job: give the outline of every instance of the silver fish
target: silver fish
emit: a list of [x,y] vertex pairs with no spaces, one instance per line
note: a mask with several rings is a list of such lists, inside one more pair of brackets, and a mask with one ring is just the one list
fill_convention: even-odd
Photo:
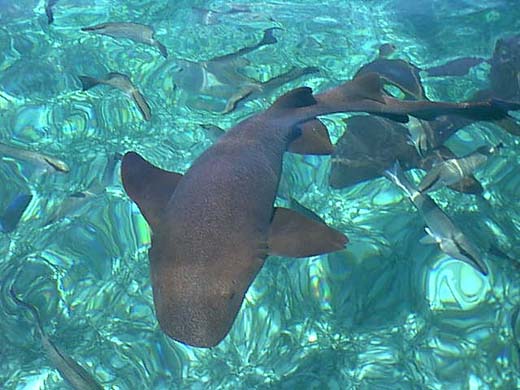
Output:
[[126,38],[138,43],[142,43],[157,48],[166,59],[168,56],[167,50],[165,46],[155,38],[155,30],[150,26],[137,23],[123,22],[110,22],[82,28],[81,31],[104,35],[116,38]]
[[484,146],[479,148],[475,151],[463,157],[450,159],[443,161],[433,166],[430,170],[424,177],[418,187],[419,192],[424,193],[437,190],[437,189],[454,184],[473,174],[476,169],[487,161],[488,157],[496,152],[502,147],[502,143],[496,146],[490,147]]
[[0,143],[0,157],[7,157],[28,162],[35,165],[45,172],[46,172],[51,168],[55,171],[62,173],[68,173],[70,170],[69,166],[63,161],[57,158],[41,153],[33,151],[22,149],[4,144]]
[[85,91],[97,85],[102,84],[110,86],[120,90],[127,94],[134,102],[141,113],[144,119],[148,121],[151,120],[151,111],[150,107],[141,93],[133,84],[128,76],[117,72],[111,72],[100,79],[88,76],[78,76],[79,79],[82,85],[82,90]]
[[103,390],[103,386],[84,368],[78,363],[66,354],[51,341],[43,328],[37,309],[32,305],[18,298],[12,285],[9,291],[13,300],[17,305],[26,309],[31,313],[35,320],[38,334],[44,350],[47,357],[59,372],[65,381],[69,383],[72,388],[76,390]]
[[478,248],[469,239],[428,195],[419,192],[411,182],[407,179],[398,162],[396,162],[391,170],[385,171],[385,176],[404,191],[407,196],[421,214],[426,226],[425,230],[427,234],[421,241],[421,243],[428,244],[438,244],[441,251],[456,259],[460,260],[470,265],[484,275],[489,273],[488,267],[481,257]]

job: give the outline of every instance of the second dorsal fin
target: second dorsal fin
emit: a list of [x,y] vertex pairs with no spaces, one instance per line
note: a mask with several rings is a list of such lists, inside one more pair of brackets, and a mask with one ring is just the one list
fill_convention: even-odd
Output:
[[153,230],[157,226],[167,204],[174,192],[179,181],[183,176],[180,174],[163,170],[151,164],[138,154],[134,152],[129,152],[124,155],[121,166],[121,175],[124,188],[128,195],[138,206],[143,215]]
[[355,78],[351,83],[352,91],[352,95],[365,99],[372,100],[376,101],[385,105],[385,101],[382,93],[383,87],[383,83],[381,77],[377,73],[369,72],[370,73],[365,73]]
[[273,108],[282,109],[299,108],[313,105],[317,103],[312,93],[312,89],[309,87],[300,87],[295,89],[288,92],[277,99],[273,105]]
[[319,119],[313,119],[300,125],[301,131],[301,135],[292,142],[289,146],[288,151],[294,153],[303,154],[326,155],[330,155],[334,150],[327,128]]

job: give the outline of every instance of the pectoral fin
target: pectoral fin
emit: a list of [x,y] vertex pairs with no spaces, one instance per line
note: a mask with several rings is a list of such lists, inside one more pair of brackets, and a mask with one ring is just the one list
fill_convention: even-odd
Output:
[[334,150],[327,128],[320,120],[315,119],[304,123],[301,126],[301,135],[292,142],[289,146],[288,151],[294,153],[303,154],[326,155],[330,155]]
[[173,172],[169,172],[156,167],[148,162],[138,154],[134,152],[129,152],[124,155],[121,166],[121,175],[124,188],[128,195],[138,206],[143,215],[153,230],[158,223],[162,214],[178,183],[183,175]]
[[295,211],[284,208],[275,208],[269,231],[268,240],[269,253],[275,255],[300,258],[301,257],[307,257],[342,250],[348,241],[347,237],[342,233],[324,224],[309,218]]

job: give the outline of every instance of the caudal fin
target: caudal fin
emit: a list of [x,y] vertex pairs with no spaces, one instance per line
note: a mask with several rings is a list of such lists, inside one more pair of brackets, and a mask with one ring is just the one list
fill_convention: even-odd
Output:
[[160,52],[161,54],[164,58],[168,58],[168,54],[167,49],[161,42],[157,41],[156,41],[155,45]]
[[265,30],[264,31],[264,35],[262,39],[258,44],[258,47],[266,45],[274,44],[278,42],[276,38],[273,34],[273,31],[280,28],[275,27],[273,28],[269,28]]
[[85,91],[101,83],[100,82],[98,79],[88,76],[78,76],[79,81],[80,80],[82,87],[82,91]]

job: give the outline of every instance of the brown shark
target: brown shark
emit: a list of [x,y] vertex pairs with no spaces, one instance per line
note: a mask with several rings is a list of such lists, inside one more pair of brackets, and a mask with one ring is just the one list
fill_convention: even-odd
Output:
[[[273,207],[281,174],[283,155],[294,141],[300,140],[299,152],[304,153],[303,145],[309,134],[300,125],[324,114],[351,111],[365,111],[404,120],[409,115],[434,117],[447,111],[484,118],[505,115],[504,109],[520,109],[520,105],[491,102],[467,103],[452,103],[421,101],[402,101],[383,95],[381,79],[376,74],[368,74],[314,96],[310,87],[298,88],[282,96],[268,109],[241,122],[224,134],[194,162],[185,175],[165,171],[152,165],[134,152],[127,152],[122,161],[122,182],[127,193],[137,204],[152,229],[152,243],[149,253],[155,310],[160,326],[167,335],[186,344],[201,347],[214,347],[228,334],[248,289],[269,255],[304,257],[341,250],[348,240],[343,234],[319,222],[286,208]],[[311,136],[316,136],[315,126],[311,126]]]
[[93,87],[101,84],[110,86],[118,89],[122,91],[132,98],[132,99],[141,113],[144,119],[148,121],[151,120],[151,109],[141,92],[134,86],[129,77],[123,74],[115,72],[111,72],[100,79],[88,76],[78,76],[79,79],[82,85],[82,90],[85,91]]
[[142,43],[157,48],[166,59],[168,56],[167,50],[165,46],[155,38],[155,30],[150,26],[138,23],[124,22],[110,22],[82,28],[81,31],[104,35],[116,38],[126,38],[138,43]]

